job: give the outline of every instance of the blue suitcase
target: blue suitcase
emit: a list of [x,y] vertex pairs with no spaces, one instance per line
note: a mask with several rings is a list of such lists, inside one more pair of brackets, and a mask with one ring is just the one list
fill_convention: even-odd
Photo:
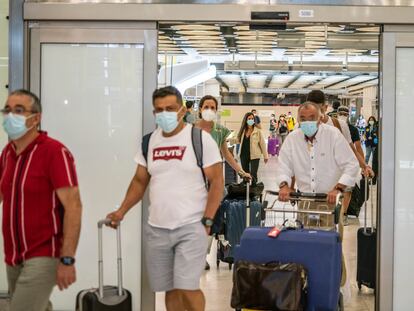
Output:
[[292,230],[282,231],[277,238],[271,238],[267,236],[270,228],[261,228],[253,227],[245,230],[241,238],[240,246],[236,247],[234,257],[236,263],[239,260],[245,260],[257,263],[265,263],[278,261],[286,263],[291,262],[301,264],[308,270],[308,280],[307,311],[337,311],[340,298],[341,264],[342,248],[338,232],[315,230]]
[[[230,270],[234,261],[234,247],[240,243],[241,236],[246,228],[246,201],[242,200],[237,200],[224,200],[221,205],[217,216],[223,219],[223,232],[226,243],[224,246],[222,241],[218,240],[217,247],[217,268],[221,262],[220,261],[228,263]],[[249,226],[260,226],[262,214],[262,203],[258,201],[250,201],[250,217]]]

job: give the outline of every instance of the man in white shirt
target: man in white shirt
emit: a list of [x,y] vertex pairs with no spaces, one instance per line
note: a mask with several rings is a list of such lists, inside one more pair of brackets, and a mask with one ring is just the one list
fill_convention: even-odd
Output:
[[301,192],[312,193],[328,193],[328,204],[334,204],[339,193],[354,185],[359,173],[359,168],[357,160],[349,145],[342,134],[334,127],[323,124],[320,120],[321,113],[317,104],[308,102],[300,106],[298,113],[299,117],[300,128],[293,131],[287,138],[281,149],[279,157],[279,164],[277,170],[277,180],[280,188],[279,197],[281,201],[287,201],[292,190],[289,186],[291,179],[295,177],[297,187]]
[[[138,166],[121,207],[106,217],[112,220],[111,226],[116,227],[128,211],[140,201],[148,186],[150,203],[148,224],[145,229],[145,240],[146,262],[152,289],[156,292],[166,292],[166,306],[168,311],[187,310],[201,311],[205,309],[205,298],[199,287],[199,282],[205,263],[208,234],[222,197],[224,185],[220,152],[211,135],[198,129],[203,146],[202,169],[197,165],[196,148],[193,144],[193,127],[183,122],[185,111],[179,91],[173,87],[166,87],[155,91],[153,95],[154,112],[158,129],[151,135],[146,152],[141,150],[135,158]],[[207,191],[204,174],[209,186]]]

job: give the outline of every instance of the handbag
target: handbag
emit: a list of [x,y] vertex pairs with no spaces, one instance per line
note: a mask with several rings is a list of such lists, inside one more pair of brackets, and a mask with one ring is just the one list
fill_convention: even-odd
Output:
[[275,263],[259,264],[247,261],[238,261],[235,266],[233,278],[233,286],[231,302],[231,307],[237,309],[247,308],[264,310],[285,311],[300,311],[305,310],[306,306],[307,278],[307,271],[302,265],[294,263]]

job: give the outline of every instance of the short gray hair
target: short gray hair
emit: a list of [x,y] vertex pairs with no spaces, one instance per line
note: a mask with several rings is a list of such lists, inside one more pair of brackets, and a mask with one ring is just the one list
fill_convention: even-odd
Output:
[[39,97],[33,93],[27,90],[23,89],[19,89],[12,92],[11,92],[9,96],[26,96],[30,98],[32,102],[32,112],[36,113],[40,113],[42,112],[42,108]]
[[307,101],[301,105],[300,106],[298,110],[298,116],[303,109],[307,109],[311,107],[314,107],[317,111],[319,116],[321,114],[320,105],[314,102],[308,101]]

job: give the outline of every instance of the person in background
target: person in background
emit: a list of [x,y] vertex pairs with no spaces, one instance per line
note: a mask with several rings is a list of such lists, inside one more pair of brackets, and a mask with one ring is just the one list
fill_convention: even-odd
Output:
[[361,114],[358,119],[356,123],[357,128],[359,129],[361,137],[362,136],[364,136],[366,127],[367,126],[366,121],[362,114]]
[[243,170],[250,173],[252,177],[253,181],[253,185],[257,183],[258,179],[257,174],[261,157],[263,156],[265,164],[268,162],[268,156],[267,149],[264,137],[260,129],[256,125],[255,121],[255,117],[253,113],[246,113],[243,119],[242,124],[240,130],[238,134],[238,140],[241,145],[239,155],[241,162]]
[[277,132],[280,143],[282,145],[286,138],[289,133],[288,127],[286,119],[286,117],[284,114],[280,116],[279,119],[277,127]]
[[187,109],[186,113],[184,117],[184,122],[191,124],[194,124],[196,120],[195,116],[193,112],[194,101],[188,100],[190,101],[186,101],[185,106],[186,104],[186,109]]
[[270,135],[272,135],[276,132],[277,126],[277,122],[275,114],[271,114],[269,125],[269,129]]
[[260,129],[261,129],[261,120],[257,113],[256,109],[252,109],[251,113],[254,115],[255,126]]
[[1,153],[0,164],[0,178],[1,199],[3,206],[3,231],[5,258],[10,297],[10,311],[52,311],[52,306],[49,299],[55,284],[61,290],[66,289],[76,281],[75,256],[80,234],[82,209],[74,160],[73,156],[63,144],[49,137],[47,133],[39,130],[42,109],[38,96],[26,90],[17,90],[10,94],[2,111],[3,117],[3,127],[10,140]]
[[[241,178],[246,179],[244,178],[251,179],[251,175],[245,172],[242,168],[237,162],[234,158],[232,152],[231,154],[229,150],[227,144],[227,139],[231,132],[230,130],[220,124],[216,123],[217,118],[218,102],[216,98],[210,95],[205,95],[200,101],[199,105],[200,115],[201,119],[197,122],[196,122],[195,126],[211,134],[212,137],[218,146],[220,150],[223,157],[238,174]],[[208,254],[210,253],[213,240],[210,236],[208,246]],[[206,260],[205,270],[210,270],[210,265]]]
[[158,128],[151,134],[146,155],[141,149],[136,156],[137,167],[124,199],[119,209],[106,216],[111,220],[110,226],[116,228],[126,215],[143,197],[148,187],[150,201],[148,222],[145,226],[145,232],[143,240],[145,247],[147,269],[151,287],[154,292],[165,292],[165,304],[168,311],[184,310],[205,311],[205,297],[200,288],[200,278],[204,269],[207,247],[208,237],[214,218],[222,197],[224,184],[222,162],[218,147],[210,134],[200,131],[203,148],[203,163],[202,168],[198,165],[193,144],[193,127],[183,121],[185,113],[180,92],[171,85],[154,91],[152,98],[155,118]]
[[365,163],[365,159],[357,152],[354,146],[349,128],[347,123],[332,117],[330,117],[326,114],[328,106],[325,101],[325,96],[323,92],[319,90],[313,90],[308,94],[307,101],[315,103],[320,107],[322,117],[321,118],[322,123],[336,127],[345,137],[354,153],[357,158],[364,175],[367,176],[373,176],[374,174],[370,166]]
[[340,102],[338,101],[334,101],[332,105],[333,110],[327,114],[329,115],[327,116],[333,117],[337,117],[338,115],[338,109],[340,106]]
[[[337,108],[337,116],[338,120],[345,122],[347,122],[348,126],[350,130],[352,141],[356,150],[360,156],[360,157],[364,157],[364,153],[362,147],[359,133],[358,129],[349,122],[349,108],[345,106],[341,106]],[[347,215],[348,209],[351,199],[351,195],[347,194],[349,195],[344,195],[343,207],[344,217],[344,226],[347,226],[349,224]]]
[[366,154],[365,161],[368,165],[370,159],[378,145],[378,126],[376,118],[372,115],[368,120],[368,124],[365,129],[365,134],[364,132],[365,140]]
[[287,126],[289,133],[293,131],[295,129],[296,123],[296,119],[293,117],[291,112],[288,112],[287,121]]

